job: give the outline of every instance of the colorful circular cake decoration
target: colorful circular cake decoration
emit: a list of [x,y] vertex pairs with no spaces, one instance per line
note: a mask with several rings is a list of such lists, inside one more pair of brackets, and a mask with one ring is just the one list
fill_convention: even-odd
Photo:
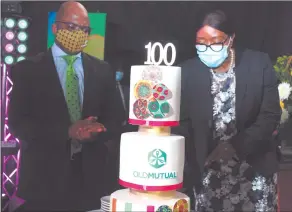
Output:
[[142,79],[151,81],[155,82],[163,80],[162,79],[162,72],[160,68],[155,66],[148,66],[142,73]]
[[170,91],[169,90],[165,85],[160,83],[161,84],[158,84],[154,86],[152,91],[153,93],[153,97],[158,100],[165,100],[168,96]]
[[158,101],[153,98],[153,99],[150,100],[148,106],[149,111],[152,113],[154,113],[159,112],[160,108],[160,103],[159,105]]
[[150,115],[147,108],[148,103],[147,100],[141,99],[137,99],[139,100],[136,100],[133,106],[133,112],[135,116],[139,119],[145,119],[149,117]]
[[159,207],[156,211],[157,212],[172,212],[171,208],[170,207],[166,205],[163,205]]
[[152,86],[150,82],[143,80],[137,82],[134,88],[134,94],[137,100],[138,99],[149,99],[152,95]]
[[174,206],[173,211],[174,212],[188,212],[189,207],[188,203],[185,199],[181,199],[177,201]]
[[170,111],[170,106],[168,102],[164,102],[160,104],[160,109],[163,114],[168,114]]
[[161,111],[160,108],[160,104],[156,99],[152,98],[153,99],[149,100],[148,107],[148,109],[150,113],[153,118],[160,119],[164,117],[164,115]]
[[149,101],[148,105],[148,109],[152,117],[158,119],[164,118],[170,111],[170,106],[168,102],[166,101],[158,101],[154,98],[151,98]]

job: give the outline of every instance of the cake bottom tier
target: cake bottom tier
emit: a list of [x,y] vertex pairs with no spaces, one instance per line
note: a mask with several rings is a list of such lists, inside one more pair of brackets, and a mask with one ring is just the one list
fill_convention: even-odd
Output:
[[184,194],[179,192],[175,192],[173,196],[170,198],[165,199],[165,198],[157,196],[158,197],[150,197],[146,195],[138,195],[134,194],[128,189],[122,189],[124,190],[119,190],[111,194],[110,203],[110,211],[115,212],[120,212],[124,211],[129,212],[134,211],[157,212],[186,212],[190,211],[190,200],[188,196]]

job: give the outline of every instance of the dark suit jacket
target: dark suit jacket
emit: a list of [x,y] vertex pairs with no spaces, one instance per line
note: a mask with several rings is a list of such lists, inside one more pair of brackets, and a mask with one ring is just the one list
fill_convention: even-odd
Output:
[[[278,86],[277,79],[268,55],[258,52],[246,49],[238,49],[236,52],[236,65],[235,69],[236,77],[236,110],[238,134],[230,140],[240,160],[245,160],[255,168],[258,172],[268,175],[277,171],[278,162],[276,157],[277,147],[276,143],[272,139],[272,134],[280,120],[281,110],[279,105]],[[190,178],[196,178],[195,183],[199,183],[204,167],[205,160],[210,152],[210,145],[212,141],[213,121],[212,111],[213,101],[211,94],[211,84],[210,71],[198,58],[188,60],[181,65],[182,69],[182,85],[181,108],[181,126],[175,129],[174,132],[182,134],[186,137],[186,163],[187,161],[186,175],[194,174]]]
[[[18,63],[12,68],[11,75],[13,83],[14,83],[9,106],[9,127],[13,135],[21,140],[21,152],[20,179],[18,191],[18,195],[24,199],[43,200],[55,198],[59,199],[63,197],[66,183],[68,178],[68,172],[70,161],[70,140],[68,136],[68,130],[71,125],[66,103],[63,92],[53,60],[51,49],[31,59]],[[120,121],[119,116],[122,106],[118,106],[115,88],[114,74],[107,63],[83,53],[82,56],[84,71],[84,98],[82,114],[83,118],[91,116],[97,116],[100,123],[104,124],[108,131],[108,134],[100,134],[94,142],[88,142],[83,144],[82,154],[83,162],[83,171],[85,197],[94,198],[99,202],[99,198],[106,185],[104,183],[105,159],[107,152],[104,142],[110,139],[117,140]]]

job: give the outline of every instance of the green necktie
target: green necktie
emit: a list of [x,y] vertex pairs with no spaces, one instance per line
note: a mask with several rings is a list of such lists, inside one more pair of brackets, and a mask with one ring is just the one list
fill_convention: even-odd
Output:
[[79,84],[73,65],[77,58],[76,56],[66,55],[67,56],[63,56],[63,58],[66,62],[67,63],[66,80],[66,100],[69,113],[71,120],[72,123],[76,122],[77,120],[81,119],[81,108],[79,96]]

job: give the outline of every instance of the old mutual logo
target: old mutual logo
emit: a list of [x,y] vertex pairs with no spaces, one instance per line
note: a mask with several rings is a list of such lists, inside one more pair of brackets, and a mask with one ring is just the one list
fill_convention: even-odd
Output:
[[148,164],[152,167],[156,169],[155,171],[147,172],[148,171],[139,170],[133,172],[133,176],[136,178],[148,179],[155,180],[159,180],[176,179],[177,177],[177,172],[173,171],[169,172],[160,172],[157,170],[167,164],[167,155],[163,150],[159,149],[155,149],[148,153]]
[[166,164],[167,160],[167,154],[163,151],[160,149],[155,149],[150,152],[149,151],[148,158],[148,162],[151,167],[152,165],[152,167],[157,169],[162,167]]

